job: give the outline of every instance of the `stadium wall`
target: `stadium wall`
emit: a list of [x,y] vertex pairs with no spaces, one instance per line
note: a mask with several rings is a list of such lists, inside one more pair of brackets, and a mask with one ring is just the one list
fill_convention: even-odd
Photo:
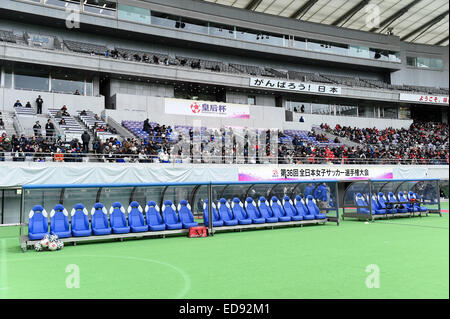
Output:
[[19,90],[3,88],[0,88],[0,110],[3,112],[14,112],[14,103],[19,99],[24,107],[28,100],[35,109],[36,107],[35,101],[40,94],[44,101],[43,108],[43,113],[48,113],[48,108],[55,108],[59,109],[66,104],[69,114],[76,114],[76,111],[85,109],[100,114],[104,108],[105,102],[105,98],[102,96],[81,96],[69,94],[35,91]]

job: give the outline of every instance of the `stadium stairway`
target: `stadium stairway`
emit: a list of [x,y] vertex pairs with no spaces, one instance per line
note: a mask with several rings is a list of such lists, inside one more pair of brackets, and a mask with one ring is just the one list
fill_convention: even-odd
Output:
[[[90,137],[89,147],[90,153],[92,152],[93,144],[95,140],[95,137],[93,133],[81,119],[78,115],[72,117],[78,122],[78,123],[83,130],[87,131]],[[81,143],[82,143],[81,139],[80,142]]]
[[5,125],[4,127],[4,131],[5,131],[8,137],[10,137],[13,135],[17,135],[17,132],[14,126],[13,113],[9,112],[2,112],[1,116],[0,117],[2,118]]

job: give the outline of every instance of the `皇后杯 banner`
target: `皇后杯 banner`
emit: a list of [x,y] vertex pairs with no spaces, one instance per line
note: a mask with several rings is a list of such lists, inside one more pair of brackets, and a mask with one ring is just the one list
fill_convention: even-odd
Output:
[[169,98],[165,98],[165,113],[170,114],[201,117],[214,117],[246,119],[250,119],[250,109],[248,105],[219,102],[199,101],[179,99]]

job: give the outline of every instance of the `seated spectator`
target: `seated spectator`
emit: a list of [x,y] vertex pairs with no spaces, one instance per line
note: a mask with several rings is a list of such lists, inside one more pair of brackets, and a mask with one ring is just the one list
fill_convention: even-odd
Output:
[[159,59],[155,54],[153,57],[153,61],[155,64],[159,64]]
[[80,95],[80,93],[78,89],[77,88],[74,94],[75,95]]
[[91,56],[95,56],[95,52],[93,51],[91,51],[90,54]]
[[62,118],[59,123],[59,125],[66,125],[65,119],[63,118]]
[[30,102],[28,101],[25,106],[27,108],[31,108],[32,107]]
[[5,125],[3,120],[0,116],[0,129],[4,129]]
[[80,112],[80,116],[87,116],[87,114],[86,110],[83,110]]
[[147,54],[144,53],[142,57],[143,62],[148,62],[146,63],[150,62],[150,59]]
[[22,105],[20,101],[21,100],[17,100],[14,105],[14,107],[22,107]]
[[302,115],[299,120],[299,122],[304,122],[304,119]]
[[135,53],[137,54],[134,54],[133,56],[135,60],[135,61],[140,62],[142,60],[139,54]]

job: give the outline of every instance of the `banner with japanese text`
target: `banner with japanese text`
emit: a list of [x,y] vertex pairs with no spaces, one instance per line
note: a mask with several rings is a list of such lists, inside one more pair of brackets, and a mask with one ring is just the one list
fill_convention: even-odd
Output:
[[239,167],[239,181],[244,181],[283,180],[323,180],[327,179],[348,180],[373,179],[393,179],[393,169],[385,167],[356,167],[346,168],[342,166],[336,166],[310,165],[306,166],[296,165],[280,167],[276,165],[266,165],[263,167]]
[[220,117],[229,118],[250,119],[250,109],[248,105],[217,102],[200,101],[166,98],[165,101],[165,114],[172,114],[194,116]]
[[449,104],[449,97],[447,96],[440,96],[425,94],[414,94],[400,93],[400,95],[399,100],[404,101],[408,101],[424,103],[441,104]]
[[259,78],[252,77],[250,80],[250,87],[269,88],[278,89],[290,91],[324,94],[341,95],[341,87],[333,85],[326,85],[310,83],[302,82],[298,82],[286,80],[279,80],[263,78]]

